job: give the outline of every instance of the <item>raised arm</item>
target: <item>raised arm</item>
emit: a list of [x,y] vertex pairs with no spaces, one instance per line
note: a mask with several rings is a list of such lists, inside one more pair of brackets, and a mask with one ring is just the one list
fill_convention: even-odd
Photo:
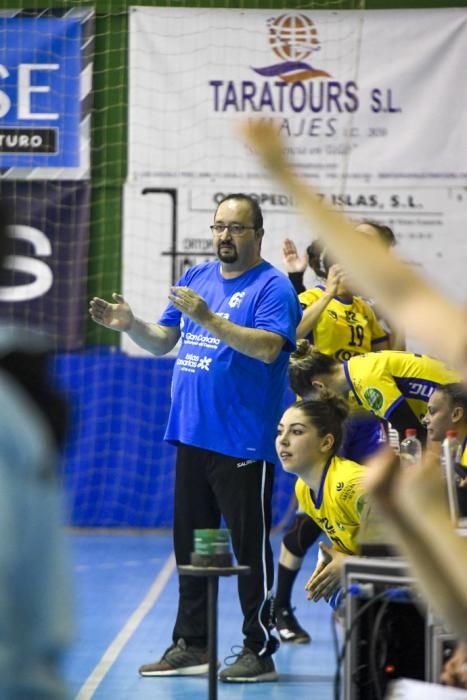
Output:
[[317,300],[311,304],[304,310],[302,319],[297,328],[297,338],[304,338],[312,331],[324,310],[325,310],[337,292],[338,288],[344,277],[344,273],[339,265],[333,265],[329,270],[324,294]]
[[335,259],[341,263],[352,277],[354,286],[360,289],[363,294],[374,298],[390,321],[396,326],[402,326],[406,332],[423,342],[428,350],[462,372],[467,379],[467,312],[462,306],[447,298],[394,254],[386,250],[377,239],[365,240],[354,229],[354,223],[338,211],[329,208],[306,183],[295,175],[285,157],[278,126],[270,123],[250,121],[243,126],[243,134],[248,143],[261,159],[270,173],[296,201],[314,234],[321,238]]
[[303,282],[304,274],[308,264],[307,254],[300,256],[298,253],[295,243],[290,239],[286,238],[283,242],[282,247],[282,256],[285,269],[291,282],[294,287],[295,291],[299,294],[306,290]]
[[91,318],[97,323],[112,330],[120,332],[126,332],[130,338],[142,348],[157,356],[166,354],[175,346],[180,335],[180,327],[164,326],[145,322],[135,317],[130,306],[120,294],[114,293],[112,297],[115,303],[110,303],[103,299],[95,297],[91,300],[89,310]]

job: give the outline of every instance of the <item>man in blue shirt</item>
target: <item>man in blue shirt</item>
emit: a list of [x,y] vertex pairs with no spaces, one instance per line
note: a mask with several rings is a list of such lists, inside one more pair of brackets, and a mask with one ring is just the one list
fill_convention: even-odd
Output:
[[[177,446],[174,521],[174,547],[178,565],[190,564],[194,528],[218,528],[222,514],[231,533],[233,548],[238,562],[251,567],[251,574],[238,579],[239,596],[244,618],[243,626],[244,644],[235,662],[220,672],[219,679],[228,682],[274,681],[278,678],[271,656],[279,644],[272,634],[271,603],[273,579],[273,562],[269,538],[275,453],[274,438],[287,381],[288,356],[295,346],[295,330],[302,314],[296,294],[287,278],[261,257],[261,243],[264,232],[261,209],[255,199],[243,194],[232,194],[219,203],[211,229],[218,260],[191,267],[170,291],[168,306],[157,324],[149,324],[135,317],[123,297],[114,294],[114,305],[96,297],[91,301],[90,312],[93,319],[103,325],[126,333],[142,347],[157,355],[168,353],[180,339],[181,345],[174,368],[171,407],[165,438]],[[207,592],[205,578],[181,576],[178,613],[173,633],[173,643],[158,661],[141,666],[142,676],[187,675],[207,672]]]

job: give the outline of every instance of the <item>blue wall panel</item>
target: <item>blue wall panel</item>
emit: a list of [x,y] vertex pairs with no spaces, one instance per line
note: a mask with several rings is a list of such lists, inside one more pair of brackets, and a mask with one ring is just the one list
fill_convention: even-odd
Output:
[[[124,527],[163,528],[172,526],[175,448],[162,440],[169,408],[171,376],[174,358],[143,358],[129,357],[117,349],[102,346],[82,352],[56,355],[52,364],[55,381],[69,397],[72,416],[70,434],[63,466],[63,478],[70,524],[79,527]],[[294,479],[277,467],[273,507],[274,523],[279,522],[287,509],[293,489]]]

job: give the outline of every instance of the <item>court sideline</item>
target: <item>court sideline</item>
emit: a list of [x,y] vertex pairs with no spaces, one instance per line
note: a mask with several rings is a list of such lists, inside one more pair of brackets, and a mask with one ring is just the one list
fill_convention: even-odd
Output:
[[[177,580],[169,532],[120,533],[78,531],[69,533],[73,572],[76,624],[76,638],[63,669],[74,700],[174,700],[189,695],[191,700],[207,699],[207,678],[203,676],[187,678],[141,678],[137,672],[139,665],[160,656],[169,644],[176,604]],[[219,699],[231,700],[239,698],[269,698],[273,700],[289,700],[292,694],[298,699],[331,700],[335,663],[329,607],[324,603],[311,604],[306,601],[303,590],[307,571],[313,568],[316,549],[309,554],[309,566],[304,566],[296,583],[294,600],[300,620],[311,633],[313,640],[311,645],[283,645],[274,658],[281,677],[279,683],[247,684],[219,684]],[[219,658],[221,662],[241,640],[241,619],[236,590],[236,579],[221,580],[219,600]],[[278,536],[273,538],[275,553],[279,550],[280,540]]]

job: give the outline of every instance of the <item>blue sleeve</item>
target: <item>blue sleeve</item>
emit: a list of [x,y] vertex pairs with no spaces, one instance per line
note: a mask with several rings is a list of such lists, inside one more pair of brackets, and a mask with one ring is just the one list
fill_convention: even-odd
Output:
[[303,313],[297,296],[291,284],[287,278],[273,277],[265,287],[260,295],[255,314],[255,328],[276,333],[287,339],[283,350],[292,351],[296,348],[296,329]]
[[157,320],[158,325],[165,326],[175,327],[180,325],[181,312],[175,308],[173,304],[169,302],[158,321]]

